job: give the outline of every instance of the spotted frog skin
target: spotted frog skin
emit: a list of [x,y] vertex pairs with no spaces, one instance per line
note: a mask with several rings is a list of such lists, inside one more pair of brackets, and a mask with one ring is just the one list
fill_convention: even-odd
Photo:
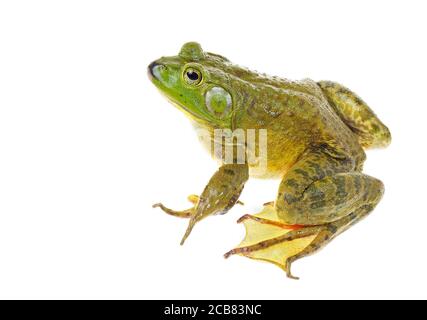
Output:
[[361,98],[345,87],[335,82],[309,80],[293,81],[254,72],[232,63],[223,56],[203,51],[198,42],[185,43],[177,56],[163,57],[151,63],[148,68],[148,75],[154,85],[179,109],[186,114],[196,128],[202,128],[212,132],[216,129],[267,129],[267,167],[262,174],[254,173],[251,163],[222,163],[199,196],[192,195],[188,198],[195,205],[187,210],[177,211],[170,209],[159,203],[154,205],[169,214],[190,219],[188,228],[181,243],[186,239],[197,222],[211,215],[225,213],[237,203],[245,183],[250,176],[265,178],[281,177],[281,183],[275,200],[265,204],[261,212],[254,215],[246,215],[239,219],[246,227],[246,237],[238,247],[226,253],[225,257],[236,254],[273,263],[282,268],[290,278],[295,278],[291,272],[291,264],[296,260],[318,251],[345,230],[368,215],[379,202],[384,192],[383,182],[361,172],[366,157],[364,149],[387,146],[391,140],[390,132]]

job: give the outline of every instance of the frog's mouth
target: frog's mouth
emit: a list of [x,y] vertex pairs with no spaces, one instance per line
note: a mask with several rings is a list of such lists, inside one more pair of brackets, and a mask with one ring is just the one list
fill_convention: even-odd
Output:
[[201,115],[196,113],[181,103],[175,100],[160,90],[161,93],[168,101],[170,103],[179,110],[183,112],[190,120],[196,121],[202,124],[206,124],[211,123],[210,119],[201,117]]
[[154,78],[158,79],[157,78],[155,74],[155,71],[156,67],[160,65],[160,64],[155,61],[151,63],[150,63],[147,68],[147,74],[150,80],[153,81]]
[[213,123],[217,122],[217,120],[209,116],[209,114],[199,113],[197,113],[192,110],[166,93],[160,88],[158,88],[160,92],[168,101],[170,103],[179,110],[183,112],[186,117],[193,121],[195,121],[202,125],[210,125],[210,127]]

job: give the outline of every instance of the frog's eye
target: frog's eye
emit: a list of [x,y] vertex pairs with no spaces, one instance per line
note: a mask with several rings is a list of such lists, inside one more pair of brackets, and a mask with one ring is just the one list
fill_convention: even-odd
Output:
[[205,101],[207,107],[209,111],[217,117],[222,118],[228,114],[231,108],[232,103],[232,99],[230,94],[226,90],[221,87],[214,87],[206,92]]
[[184,71],[183,77],[187,84],[192,85],[197,85],[201,83],[202,79],[202,75],[200,71],[194,68],[190,67]]

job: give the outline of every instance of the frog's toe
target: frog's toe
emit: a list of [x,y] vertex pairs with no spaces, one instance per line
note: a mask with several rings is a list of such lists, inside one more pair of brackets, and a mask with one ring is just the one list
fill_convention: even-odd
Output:
[[195,205],[198,203],[200,197],[199,196],[195,194],[192,194],[188,196],[187,199],[190,202]]
[[248,219],[255,221],[259,223],[264,224],[275,226],[283,229],[290,230],[296,230],[300,229],[304,227],[303,225],[296,225],[298,224],[291,225],[283,223],[277,220],[268,219],[260,216],[261,215],[255,215],[245,214],[237,220],[237,224],[243,222]]
[[285,271],[288,278],[296,280],[299,280],[299,277],[293,275],[291,271],[291,267],[292,261],[291,263],[290,259],[287,259],[285,263],[284,271]]
[[161,210],[168,214],[176,217],[185,218],[190,218],[193,214],[194,208],[195,207],[184,210],[179,211],[173,210],[165,206],[161,203],[157,203],[152,206],[154,208],[155,208],[159,207]]

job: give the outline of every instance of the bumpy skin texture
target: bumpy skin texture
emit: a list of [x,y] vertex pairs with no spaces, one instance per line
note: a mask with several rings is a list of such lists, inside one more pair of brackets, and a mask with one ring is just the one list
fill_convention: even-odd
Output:
[[[386,147],[391,141],[390,132],[367,105],[355,94],[340,84],[327,81],[316,82],[309,79],[294,81],[257,73],[231,63],[224,57],[203,51],[199,44],[192,42],[184,44],[178,56],[160,58],[149,65],[148,74],[154,85],[176,106],[188,116],[196,128],[202,128],[211,132],[215,129],[267,129],[267,170],[260,175],[252,170],[252,164],[223,164],[211,179],[199,198],[193,197],[194,207],[183,211],[174,211],[160,204],[155,204],[170,214],[190,218],[190,224],[182,242],[187,238],[195,223],[212,214],[225,213],[236,203],[245,183],[250,175],[262,178],[281,177],[282,181],[275,202],[271,203],[267,219],[261,215],[245,216],[240,220],[253,221],[246,230],[252,243],[232,250],[225,255],[239,254],[272,262],[282,267],[292,279],[290,268],[292,262],[318,250],[339,234],[364,217],[374,208],[381,198],[384,188],[380,181],[361,172],[366,157],[363,148]],[[267,257],[302,238],[308,239],[301,249],[289,256],[284,256],[283,261]],[[284,229],[283,234],[270,238],[265,238],[265,232],[260,231],[268,225]],[[211,100],[212,92],[217,93],[218,101]],[[257,232],[264,235],[254,237]]]

